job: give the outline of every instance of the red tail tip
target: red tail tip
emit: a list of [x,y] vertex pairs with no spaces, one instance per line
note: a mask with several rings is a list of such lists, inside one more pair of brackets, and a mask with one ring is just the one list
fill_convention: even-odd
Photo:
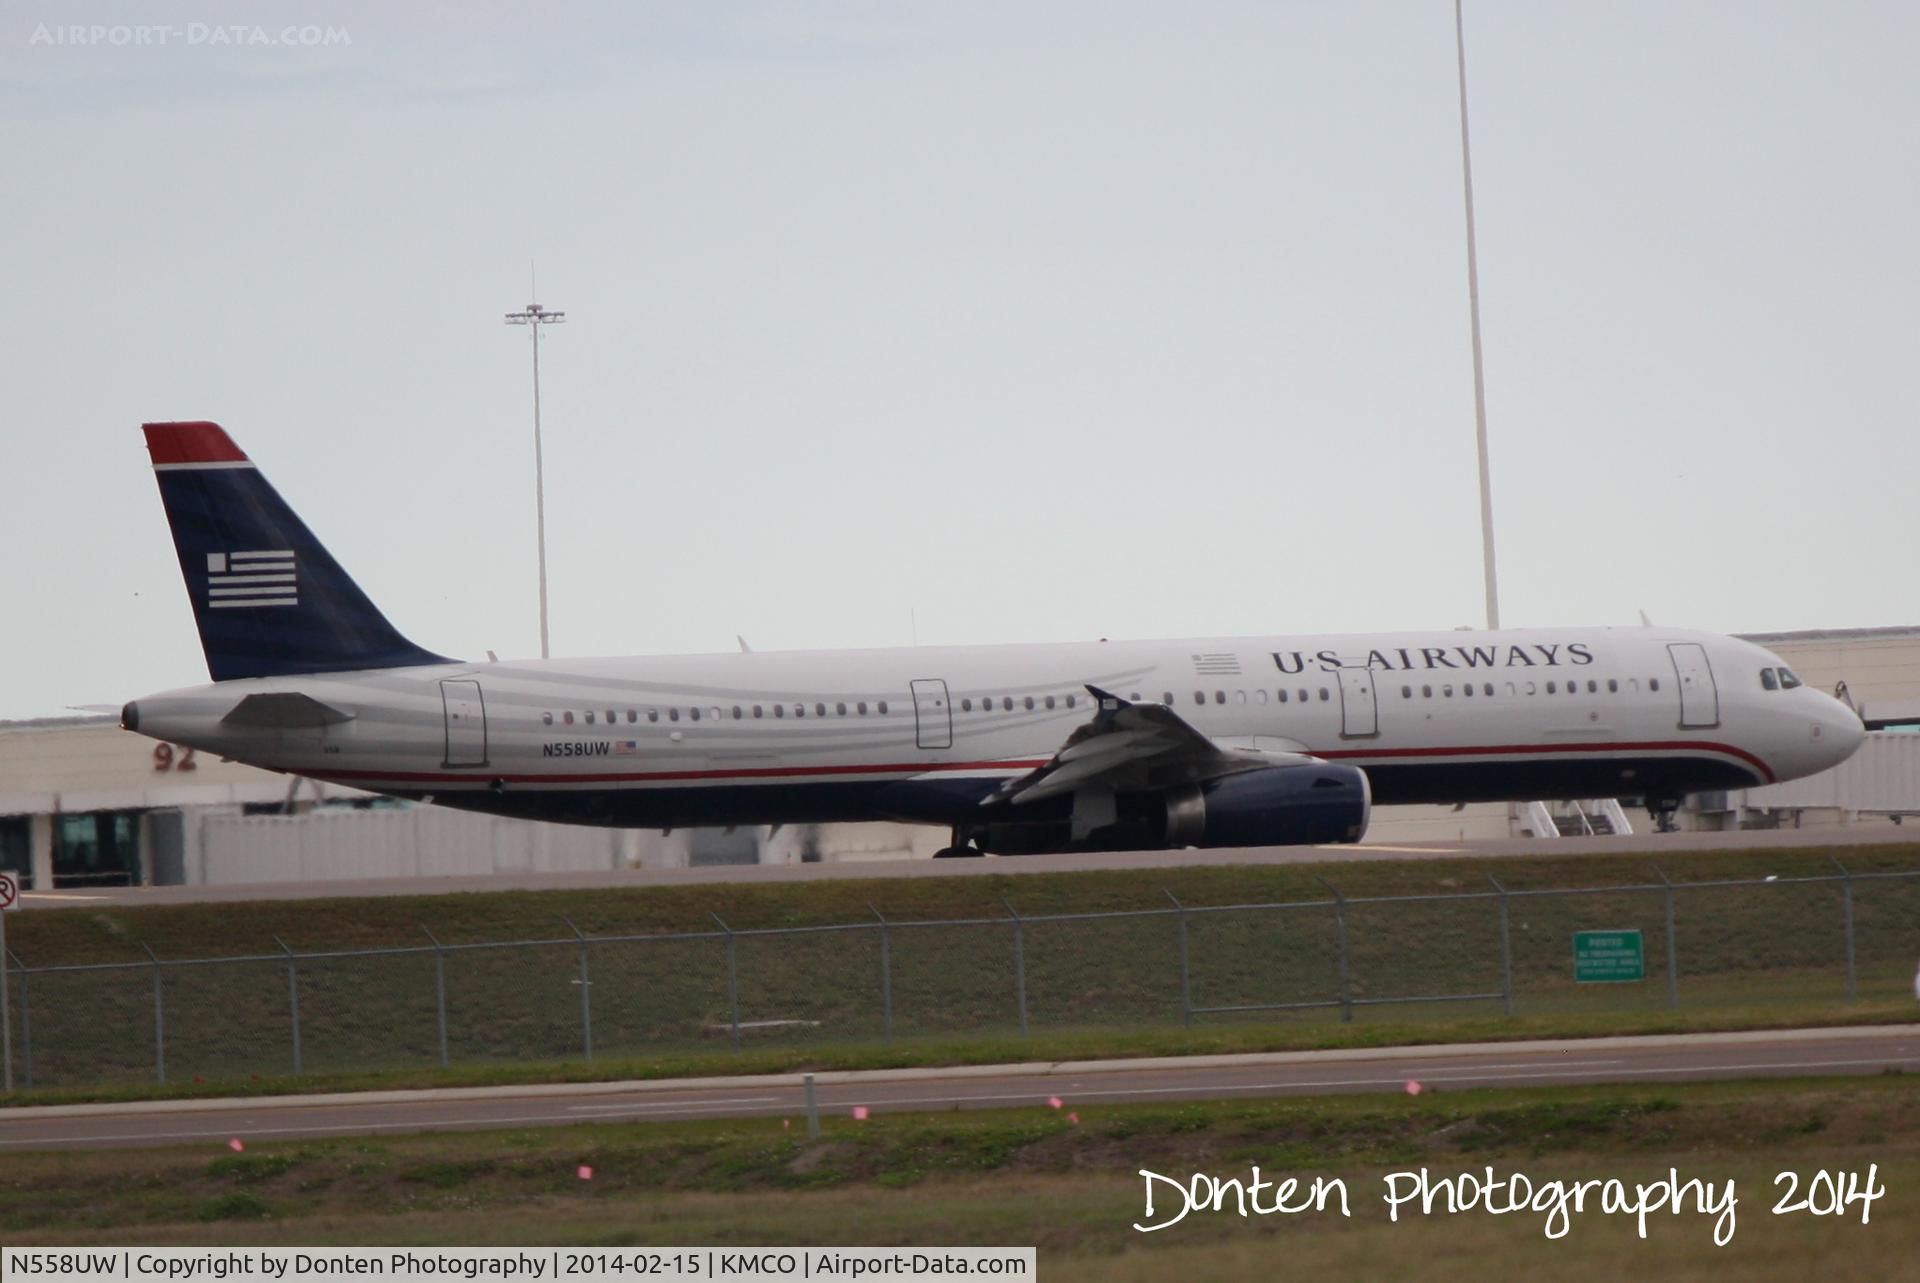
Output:
[[143,428],[153,465],[238,462],[248,462],[247,457],[220,426],[210,421],[147,423]]

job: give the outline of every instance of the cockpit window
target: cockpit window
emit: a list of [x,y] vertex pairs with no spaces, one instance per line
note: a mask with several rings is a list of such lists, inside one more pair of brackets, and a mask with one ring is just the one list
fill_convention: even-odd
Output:
[[1802,681],[1790,670],[1784,667],[1778,670],[1780,682],[1782,689],[1792,689],[1803,685]]
[[1771,668],[1763,668],[1760,672],[1760,682],[1764,691],[1776,691],[1778,687],[1775,670]]

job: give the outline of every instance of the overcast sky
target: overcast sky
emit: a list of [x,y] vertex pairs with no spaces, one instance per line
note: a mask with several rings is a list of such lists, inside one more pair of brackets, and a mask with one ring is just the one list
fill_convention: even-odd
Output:
[[[223,423],[405,634],[443,654],[537,655],[528,332],[500,319],[529,301],[528,260],[538,258],[539,302],[569,314],[542,345],[554,653],[558,655],[822,647],[1454,627],[1483,621],[1452,4],[1445,0],[1235,3],[649,3],[570,6],[10,2],[0,17],[0,349],[6,395],[0,452],[0,717],[34,716],[205,680],[205,669],[137,425],[200,417]],[[1920,469],[1920,164],[1920,8],[1906,3],[1468,3],[1466,11],[1487,385],[1503,617],[1512,626],[1660,622],[1728,631],[1920,623],[1914,484]]]

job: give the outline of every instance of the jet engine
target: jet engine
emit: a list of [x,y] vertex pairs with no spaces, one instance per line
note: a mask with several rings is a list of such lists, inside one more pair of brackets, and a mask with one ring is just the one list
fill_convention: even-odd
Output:
[[1071,836],[1069,823],[1056,819],[1026,822],[989,822],[971,834],[981,851],[1007,855],[1051,853],[1080,850],[1131,850],[1351,843],[1362,839],[1370,818],[1371,794],[1366,774],[1353,766],[1325,764],[1258,768],[1159,793],[1122,795],[1116,799],[1115,823],[1078,838]]

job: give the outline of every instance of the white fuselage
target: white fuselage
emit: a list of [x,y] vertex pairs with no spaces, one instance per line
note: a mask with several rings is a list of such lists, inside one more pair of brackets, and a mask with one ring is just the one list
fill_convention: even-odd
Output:
[[[1225,746],[1311,754],[1365,770],[1377,803],[1678,795],[1805,776],[1844,761],[1864,735],[1857,716],[1825,693],[1762,680],[1782,662],[1758,647],[1725,636],[1658,628],[1603,628],[789,652],[433,665],[334,674],[230,681],[154,695],[128,708],[140,732],[276,770],[497,813],[589,823],[659,826],[883,819],[958,825],[999,784],[1045,763],[1092,713],[1089,684],[1136,702],[1168,702],[1188,724]],[[325,725],[257,726],[222,720],[246,694],[297,691],[346,717]]]

